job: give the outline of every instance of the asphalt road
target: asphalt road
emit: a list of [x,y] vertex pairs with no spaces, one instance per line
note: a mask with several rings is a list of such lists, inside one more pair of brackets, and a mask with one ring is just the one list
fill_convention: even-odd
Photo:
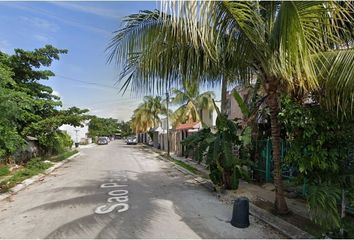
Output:
[[120,141],[115,141],[107,145],[94,147],[80,150],[82,154],[49,175],[42,181],[36,183],[8,199],[0,202],[0,238],[279,238],[284,237],[268,226],[250,216],[251,226],[245,229],[238,229],[230,225],[231,209],[219,201],[214,194],[198,184],[190,177],[176,170],[171,163],[158,159],[155,154],[142,150],[140,146],[128,146]]

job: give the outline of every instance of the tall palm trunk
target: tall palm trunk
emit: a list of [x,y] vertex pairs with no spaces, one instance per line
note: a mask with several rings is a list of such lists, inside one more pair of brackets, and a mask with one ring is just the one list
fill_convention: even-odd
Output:
[[268,88],[268,105],[270,109],[271,128],[272,146],[273,153],[272,155],[274,167],[274,174],[275,196],[275,210],[280,214],[284,214],[288,213],[288,209],[284,194],[283,182],[281,172],[281,159],[280,155],[281,147],[281,142],[280,132],[281,128],[278,119],[278,115],[280,111],[279,101],[279,97],[277,91],[277,87],[275,83],[273,86]]
[[227,113],[227,85],[228,81],[225,73],[222,78],[221,87],[221,112],[223,113]]

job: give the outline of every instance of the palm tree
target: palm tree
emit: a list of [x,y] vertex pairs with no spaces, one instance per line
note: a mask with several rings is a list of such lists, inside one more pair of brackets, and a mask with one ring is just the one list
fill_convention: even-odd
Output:
[[[263,89],[266,94],[266,102],[270,110],[274,168],[275,198],[275,208],[280,213],[288,212],[284,194],[281,172],[280,151],[280,125],[278,119],[280,108],[280,94],[292,92],[300,96],[304,96],[321,88],[325,89],[319,98],[322,104],[330,108],[336,106],[339,112],[347,112],[353,108],[354,93],[354,51],[345,49],[351,46],[351,34],[345,29],[352,21],[350,4],[339,4],[333,1],[322,2],[318,1],[310,2],[286,1],[266,2],[262,1],[248,2],[179,1],[179,2],[168,1],[163,3],[165,12],[142,15],[132,15],[128,18],[126,27],[117,33],[111,44],[111,60],[115,57],[121,61],[127,61],[121,76],[127,78],[124,87],[132,83],[134,88],[150,91],[154,89],[167,89],[174,85],[180,86],[184,80],[193,77],[204,83],[213,83],[221,75],[234,76],[239,84],[246,84],[255,77],[261,81]],[[224,51],[228,57],[222,57]]]
[[[341,103],[338,109],[345,110],[352,104],[354,99],[353,95],[354,79],[353,69],[354,51],[343,49],[350,36],[350,30],[346,31],[344,23],[350,23],[352,10],[350,4],[339,4],[333,1],[325,2],[305,2],[294,1],[262,2],[258,1],[254,2],[192,2],[165,2],[175,22],[175,28],[187,28],[192,39],[198,39],[201,43],[190,42],[200,47],[200,44],[212,54],[218,50],[218,37],[227,35],[230,43],[237,51],[234,68],[238,69],[239,79],[245,80],[249,79],[243,73],[250,69],[261,82],[267,96],[267,104],[270,110],[271,130],[273,151],[275,194],[275,208],[280,213],[286,213],[288,210],[284,195],[281,172],[280,151],[280,125],[278,119],[280,108],[280,94],[288,92],[294,92],[298,95],[304,96],[308,93],[318,90],[322,84],[327,84],[326,90],[330,92],[341,93],[332,99],[333,94],[327,95],[324,101],[333,107],[334,99]],[[347,72],[340,68],[340,64],[347,66]],[[185,24],[183,18],[188,20],[189,24]],[[209,31],[210,26],[216,31]],[[349,100],[350,104],[345,104]]]
[[125,91],[128,87],[132,88],[134,92],[145,93],[149,94],[155,92],[162,93],[173,87],[183,88],[183,83],[189,79],[195,79],[200,83],[213,86],[217,85],[221,85],[221,111],[226,112],[226,101],[227,87],[234,75],[232,66],[234,57],[232,55],[235,51],[228,51],[229,46],[226,37],[222,43],[223,50],[219,50],[217,58],[212,58],[204,48],[191,45],[191,39],[187,29],[182,29],[176,34],[173,28],[173,20],[158,10],[152,11],[145,10],[138,13],[127,16],[124,20],[126,25],[116,32],[112,40],[107,49],[109,51],[108,62],[116,61],[119,64],[123,64],[123,69],[120,74],[118,82],[123,82],[121,90]]
[[214,92],[209,91],[199,94],[198,84],[194,81],[185,81],[183,84],[183,89],[177,89],[175,88],[171,90],[174,96],[171,100],[172,104],[182,105],[171,115],[171,118],[174,126],[181,123],[189,123],[193,122],[202,121],[202,116],[200,115],[202,110],[206,110],[210,112],[214,109],[213,101],[212,100],[214,97]]
[[138,106],[136,110],[135,109],[131,120],[131,125],[132,129],[136,132],[145,132],[149,130],[151,128],[156,128],[160,123],[160,115],[168,113],[167,112],[167,110],[165,106],[162,101],[162,98],[159,96],[154,97],[150,96],[145,96],[144,98],[144,102]]

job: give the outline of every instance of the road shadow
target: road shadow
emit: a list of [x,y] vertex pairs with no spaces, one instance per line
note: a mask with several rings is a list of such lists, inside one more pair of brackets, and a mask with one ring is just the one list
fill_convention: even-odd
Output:
[[[94,207],[90,213],[75,219],[70,219],[70,211],[75,211],[80,207],[100,206],[106,203],[110,189],[101,189],[100,185],[112,179],[112,171],[102,171],[102,179],[87,181],[79,187],[66,187],[51,189],[59,194],[69,191],[73,193],[73,198],[49,202],[28,210],[32,211],[40,209],[48,211],[48,217],[50,217],[50,211],[54,209],[61,209],[64,214],[68,214],[68,221],[64,224],[59,226],[45,237],[48,238],[124,238],[128,239],[149,238],[196,238],[275,238],[277,234],[267,235],[263,234],[270,231],[251,218],[251,226],[247,229],[236,229],[230,225],[231,209],[219,202],[214,193],[209,192],[193,180],[189,175],[185,175],[175,169],[172,164],[166,164],[158,170],[143,172],[125,171],[128,178],[128,183],[129,210],[121,213],[115,211],[101,215],[94,213]],[[148,158],[154,158],[149,154]]]

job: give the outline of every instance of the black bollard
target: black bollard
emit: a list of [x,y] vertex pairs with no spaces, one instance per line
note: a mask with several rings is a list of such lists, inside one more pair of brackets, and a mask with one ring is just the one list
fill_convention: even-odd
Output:
[[233,213],[231,223],[232,226],[239,228],[246,228],[250,225],[249,220],[249,202],[248,198],[244,197],[239,197],[241,198],[236,199],[234,203],[233,209]]

